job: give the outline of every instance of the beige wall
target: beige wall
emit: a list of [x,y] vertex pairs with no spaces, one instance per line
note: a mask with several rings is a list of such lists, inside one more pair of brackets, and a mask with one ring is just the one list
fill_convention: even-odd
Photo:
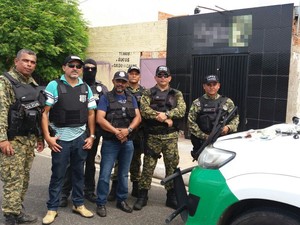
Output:
[[292,46],[291,52],[290,71],[289,75],[288,96],[287,107],[286,122],[291,122],[293,116],[297,116],[300,117],[300,93],[299,89],[300,85],[300,47],[298,46]]
[[289,75],[288,94],[287,107],[286,122],[291,122],[293,116],[297,116],[300,117],[300,89],[299,91],[300,83],[300,42],[299,33],[300,27],[297,28],[298,24],[299,25],[297,20],[294,20],[292,32],[292,42],[291,49],[290,68]]
[[87,57],[93,58],[97,61],[98,67],[97,79],[102,81],[110,90],[112,87],[112,83],[111,81],[115,72],[121,70],[126,70],[132,65],[140,66],[140,58],[157,58],[166,56],[167,32],[167,20],[162,20],[160,21],[124,25],[101,27],[89,28],[89,46],[86,52]]

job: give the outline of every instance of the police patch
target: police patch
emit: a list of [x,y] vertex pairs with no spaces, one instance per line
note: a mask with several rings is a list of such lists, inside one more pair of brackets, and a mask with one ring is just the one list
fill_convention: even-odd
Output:
[[87,99],[86,95],[80,95],[79,97],[79,101],[84,103],[85,101],[86,103]]
[[97,86],[96,88],[97,92],[101,93],[100,92],[102,91],[102,87],[101,86]]
[[97,93],[96,92],[93,96],[95,100],[99,100],[99,94]]

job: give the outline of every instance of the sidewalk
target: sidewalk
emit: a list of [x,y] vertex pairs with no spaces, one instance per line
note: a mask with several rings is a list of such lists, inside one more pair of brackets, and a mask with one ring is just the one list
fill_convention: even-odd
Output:
[[[179,152],[180,160],[178,167],[182,169],[184,169],[197,165],[197,161],[191,161],[193,160],[190,154],[191,148],[192,150],[192,145],[190,140],[183,137],[180,137],[178,143]],[[160,180],[164,178],[165,176],[165,169],[163,159],[163,157],[158,160],[158,161],[157,165],[155,169],[153,177],[158,179]],[[35,154],[40,154],[49,157],[51,157],[51,151],[49,148],[45,148],[41,153],[37,153]],[[100,154],[101,142],[100,143],[98,148],[98,152],[96,156],[96,163],[98,166],[97,168],[99,168],[100,157],[101,158]],[[189,185],[188,184],[189,177],[190,173],[183,175],[183,177],[185,185]]]

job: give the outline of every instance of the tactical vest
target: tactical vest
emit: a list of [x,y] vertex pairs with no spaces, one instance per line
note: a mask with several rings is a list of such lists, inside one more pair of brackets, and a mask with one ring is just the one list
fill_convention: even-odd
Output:
[[[103,94],[107,93],[107,88],[103,89],[104,85],[100,82],[97,82],[97,80],[94,84],[90,85],[91,91],[92,89],[93,96],[95,100],[97,105],[98,105],[100,98]],[[104,132],[100,125],[97,122],[95,128],[95,133],[97,137],[102,136],[103,132]],[[95,109],[95,113],[97,110],[98,109]]]
[[46,98],[44,92],[44,87],[39,86],[35,86],[32,84],[24,84],[18,81],[12,77],[9,73],[5,72],[4,75],[11,83],[15,94],[16,99],[15,103],[10,106],[8,116],[8,132],[7,130],[8,139],[11,140],[16,136],[26,136],[34,133],[37,137],[42,135],[41,122],[42,109],[44,106]]
[[[198,113],[196,120],[196,122],[201,130],[205,133],[208,134],[211,132],[214,125],[216,121],[215,121],[220,108],[221,104],[223,104],[227,101],[227,97],[220,96],[220,98],[212,100],[213,99],[207,99],[202,96],[199,98],[201,109]],[[224,112],[221,116],[222,119],[227,113],[228,112]]]
[[[107,121],[111,123],[113,127],[120,128],[128,128],[133,119],[136,115],[135,113],[135,109],[133,105],[133,100],[134,96],[132,96],[126,89],[125,93],[126,97],[126,103],[121,103],[117,101],[114,91],[112,91],[108,92],[106,96],[109,102],[109,107],[105,117]],[[110,139],[116,138],[115,137],[115,135],[110,132],[104,130],[103,134],[103,138]]]
[[92,89],[93,96],[98,106],[98,104],[99,100],[102,95],[104,94],[103,89],[103,84],[101,83],[96,83],[98,82],[94,83],[96,84],[90,85],[91,91]]
[[139,109],[140,107],[140,100],[142,96],[144,91],[145,91],[145,88],[142,86],[140,86],[139,89],[140,90],[136,92],[132,92],[131,89],[128,89],[129,93],[130,91],[132,95],[136,98],[138,105]]
[[[172,89],[171,87],[168,93],[161,92],[157,92],[156,87],[155,89],[154,87],[150,89],[151,99],[150,103],[150,107],[154,110],[161,112],[166,112],[174,108],[176,108],[177,104],[177,101],[175,96],[177,91],[176,89]],[[156,121],[158,120],[152,119],[146,119],[145,122],[148,129],[148,132],[152,134],[166,134],[174,132],[178,130],[178,124],[179,120],[173,119],[173,127],[168,127],[167,123]]]
[[76,127],[81,126],[87,123],[88,119],[88,89],[86,83],[73,87],[69,85],[64,84],[64,82],[58,79],[56,81],[58,84],[58,100],[50,111],[49,116],[49,121],[54,123],[58,127]]

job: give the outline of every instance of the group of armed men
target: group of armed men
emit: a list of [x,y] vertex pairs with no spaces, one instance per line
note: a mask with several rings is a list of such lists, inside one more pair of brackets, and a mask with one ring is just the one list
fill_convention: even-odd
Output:
[[[116,201],[116,207],[130,214],[133,210],[140,210],[147,205],[152,178],[158,159],[163,156],[166,177],[171,175],[179,164],[178,141],[180,126],[186,113],[186,104],[181,91],[170,87],[172,75],[168,67],[163,65],[156,68],[154,78],[157,84],[148,89],[140,85],[141,75],[138,66],[132,66],[126,71],[117,71],[112,78],[113,88],[109,92],[106,86],[96,79],[97,63],[92,59],[83,60],[75,55],[68,55],[62,63],[63,73],[60,78],[50,81],[45,88],[40,87],[32,77],[37,64],[37,54],[29,49],[21,49],[17,54],[11,70],[0,75],[0,111],[2,116],[0,120],[0,171],[3,184],[2,207],[6,225],[36,222],[38,217],[26,213],[23,203],[29,183],[29,177],[35,150],[42,151],[46,143],[51,150],[52,170],[48,191],[47,212],[41,223],[50,224],[56,220],[58,207],[67,207],[70,192],[73,205],[72,211],[89,219],[95,214],[84,206],[84,198],[96,204],[96,212],[101,218],[107,215],[106,206],[107,201]],[[220,84],[218,75],[208,75],[203,82],[204,95],[193,101],[188,113],[187,122],[193,146],[191,154],[194,159],[200,154],[199,150],[211,132],[221,109],[227,109],[222,111],[222,118],[235,107],[231,99],[218,94]],[[240,116],[236,114],[222,127],[221,136],[237,131]],[[167,191],[166,206],[176,209],[177,205],[173,184],[171,181],[164,186]],[[97,186],[95,182],[95,157],[102,136],[100,171]],[[128,192],[128,172],[133,186],[131,195],[137,198],[132,208],[127,204]],[[142,165],[140,155],[144,154]]]

